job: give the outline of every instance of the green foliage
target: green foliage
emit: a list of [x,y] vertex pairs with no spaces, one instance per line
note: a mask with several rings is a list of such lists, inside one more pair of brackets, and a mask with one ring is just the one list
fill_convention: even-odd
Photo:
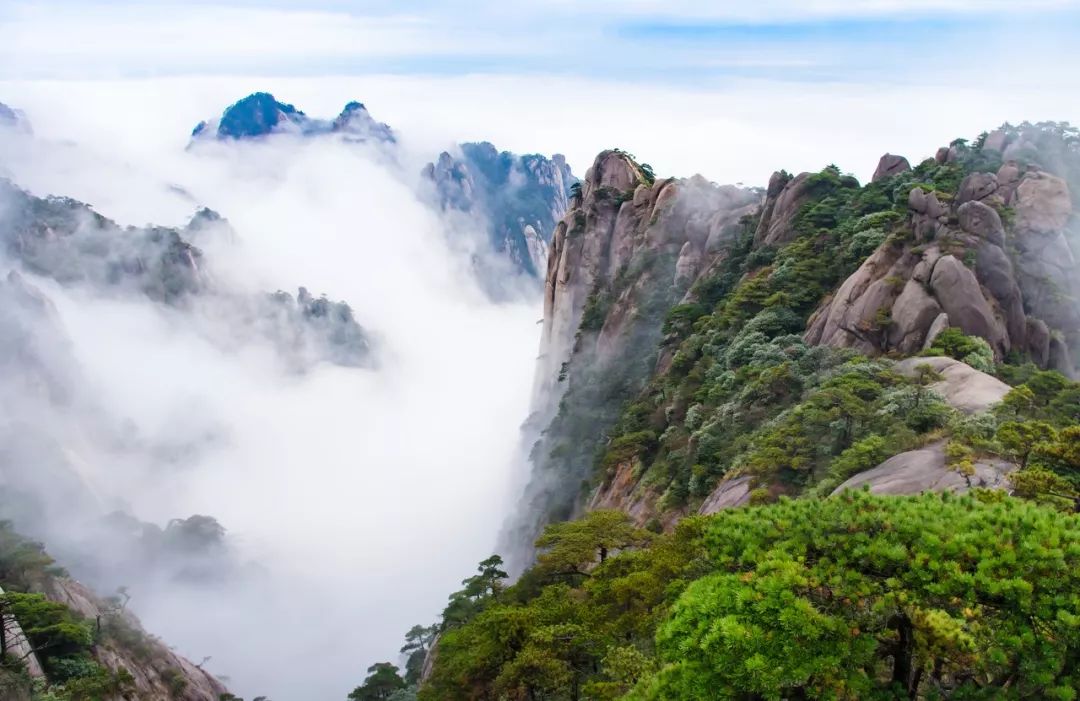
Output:
[[870,699],[923,698],[1075,698],[1080,656],[1080,551],[1076,521],[1012,499],[988,504],[974,499],[935,495],[898,499],[848,492],[834,499],[787,501],[773,506],[724,512],[709,522],[705,537],[716,571],[688,587],[657,634],[660,671],[637,687],[632,699],[803,698]]
[[[473,618],[485,607],[492,597],[496,596],[502,589],[502,582],[508,575],[502,570],[503,560],[499,555],[493,555],[478,564],[477,574],[462,581],[463,589],[450,595],[450,600],[443,612],[443,626],[446,627],[464,624]],[[407,633],[406,640],[409,646],[409,637]]]
[[[445,631],[439,641],[432,676],[418,694],[419,699],[723,699],[1072,698],[1080,654],[1080,524],[1075,519],[1005,495],[889,497],[847,492],[827,499],[802,499],[684,519],[673,533],[626,545],[599,562],[597,520],[586,530],[588,538],[558,529],[546,540],[568,542],[566,562],[582,569],[588,576],[552,577],[543,562],[494,598],[471,622]],[[612,517],[605,530],[625,530],[625,518]]]
[[53,657],[77,654],[89,648],[93,642],[92,627],[86,622],[78,619],[65,605],[50,601],[43,594],[8,592],[0,596],[0,612],[15,617],[33,648],[39,651],[39,656],[47,667]]
[[931,346],[924,354],[930,356],[947,356],[965,363],[978,370],[989,373],[994,371],[994,358],[993,351],[989,345],[984,339],[965,335],[957,328],[947,328],[937,336]]
[[537,570],[544,575],[563,577],[568,576],[586,575],[594,565],[604,563],[610,553],[627,548],[638,547],[648,542],[652,536],[650,532],[634,527],[624,512],[616,510],[596,510],[590,512],[580,519],[551,524],[536,542],[540,552],[537,559]]
[[387,701],[396,692],[406,688],[406,682],[400,675],[397,667],[387,662],[380,662],[368,667],[368,675],[363,684],[352,691],[347,698],[351,701]]

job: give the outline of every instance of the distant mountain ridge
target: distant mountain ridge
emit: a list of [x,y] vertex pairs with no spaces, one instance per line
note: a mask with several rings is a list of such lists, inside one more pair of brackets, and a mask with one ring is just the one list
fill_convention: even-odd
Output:
[[291,104],[278,101],[271,93],[256,91],[226,108],[220,118],[201,121],[192,131],[193,140],[211,139],[224,140],[256,139],[274,134],[293,134],[305,136],[323,134],[340,134],[353,141],[393,144],[397,141],[393,131],[387,124],[375,121],[362,103],[355,101],[347,103],[340,114],[332,120],[313,118]]
[[547,250],[556,224],[566,212],[572,187],[578,182],[562,154],[554,154],[550,159],[540,154],[517,155],[507,151],[499,151],[489,142],[460,144],[461,156],[457,158],[446,151],[424,168],[423,176],[434,184],[442,209],[479,213],[488,219],[488,233],[493,249],[504,254],[528,276],[542,278],[546,268]]
[[[445,150],[423,168],[422,177],[435,187],[435,205],[444,212],[453,211],[480,218],[484,224],[473,266],[482,287],[495,297],[505,296],[507,288],[515,288],[512,278],[525,277],[537,290],[546,270],[547,252],[556,224],[567,211],[572,188],[580,180],[573,174],[563,155],[519,154],[499,150],[487,141],[461,143],[454,153]],[[392,127],[374,119],[363,103],[351,100],[333,120],[312,118],[291,103],[281,102],[268,92],[255,92],[226,107],[220,118],[201,121],[192,131],[192,145],[206,141],[257,141],[281,134],[308,137],[338,135],[348,142],[379,144],[391,149],[399,143]]]

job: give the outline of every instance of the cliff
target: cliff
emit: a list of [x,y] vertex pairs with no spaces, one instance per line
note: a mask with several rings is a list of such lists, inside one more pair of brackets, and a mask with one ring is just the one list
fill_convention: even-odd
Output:
[[512,269],[532,278],[542,278],[546,266],[548,247],[556,224],[565,214],[571,187],[577,182],[563,156],[557,153],[550,158],[537,154],[519,155],[497,150],[490,142],[460,144],[460,156],[443,151],[435,161],[424,166],[423,177],[434,186],[438,205],[445,211],[454,211],[476,215],[486,224],[489,248],[510,263]]
[[0,667],[0,688],[7,698],[30,698],[32,682],[38,679],[38,691],[52,692],[58,698],[95,698],[104,701],[144,700],[151,701],[217,701],[229,693],[224,685],[199,666],[172,651],[165,644],[147,633],[119,598],[104,600],[56,566],[39,544],[21,538],[5,524],[0,525],[0,606],[4,610],[2,622],[7,655]]
[[[575,517],[588,509],[621,508],[638,524],[665,530],[689,513],[834,487],[846,476],[829,466],[851,447],[880,433],[889,447],[877,450],[866,470],[917,441],[890,437],[887,423],[867,416],[864,426],[831,434],[839,406],[824,398],[865,374],[879,388],[858,400],[876,412],[891,411],[880,397],[917,391],[891,367],[901,357],[943,351],[956,337],[982,339],[988,346],[984,369],[1032,366],[1072,375],[1078,346],[1077,264],[1072,250],[1077,229],[1069,183],[1080,160],[1067,126],[1005,126],[971,144],[960,139],[912,168],[904,157],[886,154],[865,186],[831,167],[817,173],[775,173],[764,192],[712,185],[700,178],[653,180],[629,155],[611,150],[598,156],[555,231],[549,252],[541,349],[537,365],[531,481],[503,549],[531,542],[544,523]],[[963,410],[940,395],[943,385],[931,392],[947,411]],[[842,375],[860,357],[867,366]],[[927,427],[909,420],[916,435]]]

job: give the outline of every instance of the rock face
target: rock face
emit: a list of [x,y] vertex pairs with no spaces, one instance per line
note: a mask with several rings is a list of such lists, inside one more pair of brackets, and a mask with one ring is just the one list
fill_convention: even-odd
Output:
[[784,243],[794,238],[793,219],[810,195],[810,173],[802,173],[793,178],[784,171],[773,173],[769,182],[758,228],[755,237],[755,243],[772,246]]
[[[544,302],[544,315],[535,396],[549,396],[557,402],[557,385],[563,364],[569,362],[585,308],[593,291],[609,288],[637,260],[665,253],[674,264],[669,275],[653,280],[653,272],[635,282],[639,288],[648,283],[685,291],[690,283],[708,266],[708,254],[733,235],[732,229],[742,216],[753,212],[760,205],[760,195],[753,191],[728,186],[718,187],[697,176],[684,180],[659,180],[649,183],[637,164],[621,152],[605,151],[595,159],[567,216],[557,224],[548,257]],[[601,328],[596,329],[596,348],[603,353],[614,348],[634,311],[629,288],[612,295],[613,303]]]
[[872,182],[876,182],[895,175],[902,172],[909,171],[911,168],[907,159],[902,156],[895,155],[887,153],[881,157],[872,177]]
[[[811,343],[854,348],[869,355],[892,351],[908,354],[927,346],[945,324],[988,341],[999,359],[1011,352],[1027,353],[1046,368],[1051,334],[1042,332],[1043,325],[1069,338],[1080,332],[1080,313],[1075,300],[1080,298],[1080,271],[1065,235],[1072,216],[1070,193],[1063,179],[1032,167],[1022,173],[1017,165],[1006,163],[998,173],[971,173],[963,181],[951,205],[916,187],[910,192],[907,236],[892,235],[819,308],[809,322],[805,340]],[[998,209],[1013,207],[1016,220],[1007,232]]]
[[950,406],[965,413],[971,414],[984,411],[1002,400],[1010,390],[1010,386],[990,375],[975,369],[960,361],[945,357],[913,357],[900,362],[895,366],[898,373],[914,377],[919,366],[926,365],[942,376],[941,380],[932,384],[930,388],[942,396]]
[[725,509],[744,505],[749,503],[752,478],[746,475],[722,481],[705,500],[697,512],[702,515],[709,515]]
[[963,492],[972,487],[1008,489],[1008,474],[1017,469],[1016,465],[1002,460],[988,459],[975,461],[975,475],[966,477],[947,466],[943,442],[936,442],[924,448],[895,455],[873,469],[858,474],[841,484],[832,494],[837,494],[846,490],[867,487],[872,493],[892,495],[911,495],[929,491],[937,492],[946,491]]
[[[524,515],[507,527],[505,553],[532,541],[540,528],[551,518],[566,518],[590,503],[579,487],[590,476],[593,452],[583,443],[552,452],[566,434],[588,430],[590,440],[602,434],[604,417],[592,413],[588,419],[597,429],[581,427],[576,411],[586,415],[596,400],[590,396],[596,375],[618,374],[628,386],[643,382],[649,371],[650,351],[658,346],[665,309],[685,296],[695,280],[726,254],[726,244],[745,228],[740,219],[760,207],[762,193],[741,188],[716,186],[699,176],[681,180],[656,179],[625,153],[606,150],[597,157],[570,202],[570,209],[555,227],[548,254],[544,301],[544,316],[534,390],[532,426],[544,427],[555,420],[561,401],[567,409],[542,439],[536,432],[525,437],[528,445],[541,438],[533,450],[532,474],[520,512]],[[624,488],[636,482],[632,464],[614,466],[592,496],[591,506],[624,508],[642,523],[654,518],[659,493],[630,493]],[[530,552],[511,558],[529,560]]]
[[423,177],[434,185],[439,206],[443,209],[476,214],[484,219],[488,227],[488,244],[492,250],[508,259],[514,268],[532,277],[540,277],[546,268],[547,250],[555,225],[567,211],[571,188],[577,181],[561,153],[549,158],[535,154],[520,156],[496,149],[491,143],[462,143],[460,157],[445,152],[423,169]]
[[[99,663],[115,672],[126,670],[132,677],[134,698],[149,701],[217,701],[229,691],[222,683],[200,667],[174,652],[161,642],[147,633],[134,615],[126,611],[117,611],[80,583],[71,579],[61,577],[50,579],[44,583],[43,592],[49,599],[65,605],[86,619],[101,622],[104,634],[92,650],[92,654]],[[105,701],[121,701],[128,696],[119,696]]]
[[227,140],[247,140],[264,138],[274,134],[290,134],[304,136],[337,133],[352,141],[387,143],[394,143],[396,139],[390,127],[373,119],[363,104],[355,101],[348,103],[340,114],[333,120],[311,118],[291,104],[279,102],[270,93],[258,92],[247,96],[228,107],[218,119],[201,121],[192,132],[193,142],[206,139]]

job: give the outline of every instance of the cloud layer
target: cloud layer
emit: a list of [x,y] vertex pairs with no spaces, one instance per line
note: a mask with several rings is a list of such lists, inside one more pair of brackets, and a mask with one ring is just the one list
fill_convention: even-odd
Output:
[[[74,131],[75,142],[51,142],[47,125],[36,143],[5,149],[4,167],[36,191],[85,197],[124,222],[170,222],[189,216],[197,201],[227,214],[240,240],[206,242],[207,275],[232,290],[294,289],[300,285],[347,300],[380,349],[377,371],[320,366],[305,374],[290,373],[258,342],[223,348],[205,328],[243,322],[217,316],[212,300],[183,315],[136,297],[114,296],[31,278],[55,303],[85,385],[100,415],[80,422],[122,424],[140,452],[88,441],[65,445],[82,466],[105,510],[122,506],[153,524],[192,514],[211,514],[227,527],[238,558],[252,566],[247,576],[218,585],[188,587],[154,581],[130,581],[133,607],[152,631],[196,661],[211,655],[207,668],[230,677],[237,693],[287,699],[344,697],[374,659],[393,659],[400,636],[414,623],[433,619],[450,591],[489,551],[509,504],[518,428],[527,412],[539,312],[535,303],[493,304],[476,287],[465,260],[447,246],[447,224],[415,194],[416,171],[395,165],[378,154],[328,138],[303,143],[286,137],[263,144],[215,145],[189,152],[139,143],[129,151],[113,129]],[[173,123],[163,105],[141,110],[126,123],[137,131]],[[52,94],[52,108],[64,110],[68,97]],[[124,97],[104,92],[99,106]]]

